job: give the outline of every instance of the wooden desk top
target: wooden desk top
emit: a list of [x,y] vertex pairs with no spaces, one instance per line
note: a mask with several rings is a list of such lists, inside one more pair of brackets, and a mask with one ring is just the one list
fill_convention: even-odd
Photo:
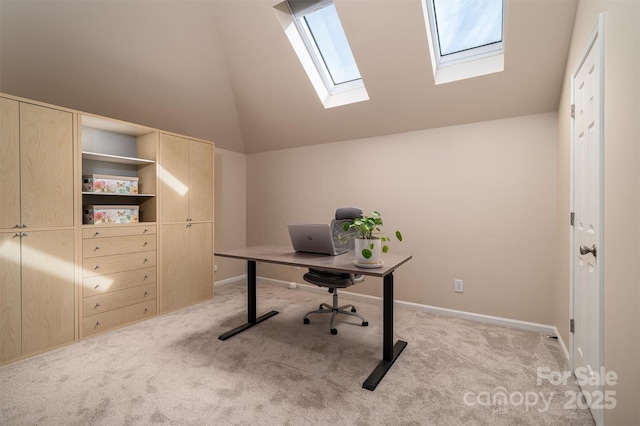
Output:
[[382,267],[373,269],[357,267],[354,263],[355,257],[354,252],[349,252],[335,256],[296,252],[289,246],[265,245],[236,249],[216,251],[215,256],[248,260],[294,266],[358,274],[370,276],[384,277],[413,257],[409,255],[387,253],[381,256],[384,263]]

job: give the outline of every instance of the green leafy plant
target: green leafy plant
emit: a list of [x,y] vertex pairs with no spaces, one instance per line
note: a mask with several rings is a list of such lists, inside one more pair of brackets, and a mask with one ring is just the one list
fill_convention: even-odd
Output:
[[[344,232],[349,232],[349,230],[356,230],[356,237],[369,240],[376,239],[380,239],[382,243],[382,252],[386,253],[390,250],[387,242],[391,241],[391,238],[382,233],[383,222],[380,213],[377,211],[373,211],[371,216],[362,216],[364,217],[354,219],[352,223],[346,222],[343,226]],[[369,259],[372,254],[370,249],[373,249],[373,243],[370,243],[369,248],[365,248],[362,252],[363,257]],[[401,242],[403,239],[402,235],[400,231],[395,231],[396,238]],[[348,240],[349,236],[345,239]]]

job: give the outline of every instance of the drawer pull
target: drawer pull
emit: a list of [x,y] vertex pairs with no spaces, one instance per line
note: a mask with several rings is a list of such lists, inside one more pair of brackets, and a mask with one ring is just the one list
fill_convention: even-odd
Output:
[[149,293],[150,292],[146,291],[144,292],[144,296],[148,295]]
[[97,327],[101,325],[101,324],[98,320],[95,325],[95,327]]
[[100,232],[96,232],[98,231],[95,232],[93,237],[98,237],[96,236],[100,235]]
[[148,275],[145,274],[143,280],[147,280],[149,278]]
[[148,261],[148,260],[146,257],[143,262],[143,263],[147,263]]
[[21,224],[23,225],[20,227],[25,228],[28,226],[26,224]]
[[100,307],[101,306],[99,302],[97,304],[96,302],[95,308]]
[[101,248],[98,246],[96,246],[94,250],[95,251],[99,250]]
[[99,264],[98,266],[97,264],[94,268],[94,270],[96,270],[100,268]]
[[143,247],[145,247],[149,244],[145,241],[143,245]]
[[145,308],[144,313],[147,313],[149,311],[148,308]]
[[22,236],[21,233],[15,233],[13,237],[14,238],[20,238]]
[[18,224],[17,224],[13,227],[15,228],[19,228],[22,227]]
[[94,289],[97,289],[101,286],[98,284],[96,285],[95,285]]
[[143,232],[143,234],[148,232],[148,229],[144,229]]

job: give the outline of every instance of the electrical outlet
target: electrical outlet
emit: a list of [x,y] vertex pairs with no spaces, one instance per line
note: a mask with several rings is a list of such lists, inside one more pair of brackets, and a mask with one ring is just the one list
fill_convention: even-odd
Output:
[[463,293],[464,291],[464,285],[463,280],[457,279],[455,279],[454,282],[454,291],[459,293]]

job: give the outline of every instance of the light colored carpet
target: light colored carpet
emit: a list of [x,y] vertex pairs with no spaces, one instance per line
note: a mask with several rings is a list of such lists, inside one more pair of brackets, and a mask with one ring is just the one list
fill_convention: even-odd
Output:
[[589,410],[564,407],[568,400],[565,392],[579,392],[575,382],[556,387],[545,381],[537,385],[536,368],[547,366],[551,372],[567,370],[558,344],[537,333],[431,314],[406,308],[396,308],[395,337],[408,341],[408,346],[373,393],[360,387],[382,357],[382,305],[355,301],[358,311],[367,317],[370,327],[362,327],[357,319],[346,318],[338,322],[338,336],[329,334],[327,317],[312,317],[310,325],[303,325],[302,316],[322,302],[330,303],[331,296],[262,282],[258,286],[258,315],[275,308],[280,314],[224,342],[217,336],[246,321],[246,285],[239,283],[218,288],[214,299],[168,315],[164,315],[0,368],[0,425],[135,425],[139,424],[276,425],[341,424],[378,425],[593,425]]

